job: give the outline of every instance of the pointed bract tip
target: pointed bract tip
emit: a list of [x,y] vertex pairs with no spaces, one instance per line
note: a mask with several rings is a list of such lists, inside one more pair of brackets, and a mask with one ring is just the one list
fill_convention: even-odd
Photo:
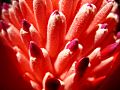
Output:
[[60,81],[58,79],[54,78],[51,78],[47,80],[45,84],[45,90],[59,90],[60,86]]
[[4,22],[6,21],[0,20],[0,29],[2,29],[6,31],[7,27],[8,29],[9,27],[8,23]]
[[22,21],[22,26],[23,30],[26,30],[24,31],[29,32],[29,29],[31,25],[24,19]]
[[107,29],[108,25],[109,24],[105,23],[103,24],[99,24],[99,28],[102,29]]
[[13,0],[12,3],[12,5],[18,4],[18,1]]
[[3,9],[8,10],[9,8],[9,4],[4,2],[2,6]]
[[118,47],[119,46],[119,42],[115,42],[115,43],[109,45],[104,48],[101,52],[101,58],[103,59],[108,57],[115,52],[115,51]]
[[120,40],[120,31],[116,33],[118,34],[116,35],[118,40],[119,38]]
[[60,11],[56,10],[52,13],[58,15],[59,15],[59,12]]
[[76,63],[75,69],[76,67],[76,73],[80,75],[80,76],[84,76],[83,75],[87,68],[89,63],[89,58],[87,57],[85,57],[81,59]]
[[29,48],[30,54],[30,56],[34,57],[38,58],[36,57],[41,57],[42,53],[41,49],[37,46],[35,42],[31,41],[30,42]]
[[77,39],[73,39],[66,47],[66,49],[70,49],[72,51],[76,51],[74,50],[78,49],[79,40]]
[[93,7],[92,4],[89,3],[86,5],[92,8]]

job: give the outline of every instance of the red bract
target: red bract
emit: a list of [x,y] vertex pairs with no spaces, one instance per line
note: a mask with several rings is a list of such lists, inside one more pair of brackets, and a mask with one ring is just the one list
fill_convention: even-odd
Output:
[[3,4],[1,7],[1,16],[2,18],[0,22],[0,37],[1,41],[15,52],[9,54],[15,56],[16,56],[16,60],[15,65],[19,65],[18,70],[21,74],[31,85],[35,90],[108,90],[109,85],[111,85],[111,81],[114,76],[118,77],[116,75],[118,70],[120,66],[119,55],[120,57],[120,32],[117,32],[116,27],[119,21],[118,10],[118,4],[113,0],[53,0],[18,0],[20,1],[13,0],[11,4]]

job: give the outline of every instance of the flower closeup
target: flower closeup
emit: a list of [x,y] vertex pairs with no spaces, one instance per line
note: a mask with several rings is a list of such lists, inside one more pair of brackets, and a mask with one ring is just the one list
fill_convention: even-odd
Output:
[[17,58],[16,65],[19,71],[25,80],[27,80],[35,90],[109,90],[103,88],[110,79],[109,79],[117,69],[120,65],[120,33],[118,29],[117,31],[117,26],[119,22],[118,7],[118,3],[113,0],[12,0],[10,4],[4,3],[0,6],[1,10],[0,19],[1,17],[0,24],[0,40],[6,45],[12,49],[15,53],[15,57]]

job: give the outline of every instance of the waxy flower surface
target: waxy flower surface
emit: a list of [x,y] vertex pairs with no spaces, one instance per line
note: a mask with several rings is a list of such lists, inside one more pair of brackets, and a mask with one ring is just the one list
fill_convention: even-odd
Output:
[[4,43],[14,50],[17,60],[17,66],[20,66],[19,70],[21,74],[31,85],[35,90],[109,90],[103,88],[106,82],[109,82],[109,78],[120,65],[120,32],[116,31],[116,27],[119,21],[118,10],[118,4],[113,0],[11,0],[12,4],[8,4],[4,3],[1,7],[0,33],[0,38],[3,44]]

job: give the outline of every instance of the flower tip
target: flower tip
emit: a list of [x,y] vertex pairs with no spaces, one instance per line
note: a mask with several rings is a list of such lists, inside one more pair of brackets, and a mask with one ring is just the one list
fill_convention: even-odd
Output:
[[60,81],[58,79],[54,78],[51,78],[47,80],[45,84],[45,90],[58,90],[60,87]]
[[73,39],[66,47],[66,49],[70,49],[72,51],[76,50],[78,47],[79,40],[77,39]]
[[9,26],[5,21],[1,20],[0,21],[0,29],[7,30],[5,29],[9,28]]
[[59,11],[57,10],[56,9],[53,13],[57,15],[58,13],[59,15]]
[[4,2],[2,6],[3,9],[8,10],[9,8],[9,4],[8,4]]
[[83,76],[83,75],[87,68],[89,63],[89,58],[87,57],[85,57],[83,58],[78,61],[78,64],[77,62],[75,67],[76,69],[76,73],[79,74],[81,75],[79,76]]
[[92,4],[89,3],[86,5],[92,8],[93,7]]
[[60,20],[61,22],[61,15],[59,11],[57,10],[56,10],[52,13],[52,17],[54,17],[58,22]]
[[23,30],[27,31],[28,33],[29,31],[29,29],[31,25],[24,19],[22,21],[22,26]]
[[119,40],[120,38],[120,32],[117,32],[117,35],[116,35]]
[[104,24],[99,24],[100,29],[107,29],[108,24],[106,23]]
[[30,41],[29,49],[30,53],[30,56],[35,57],[40,57],[40,56],[42,53],[41,49],[34,43],[36,42]]
[[12,5],[14,5],[18,3],[18,1],[13,0],[12,3]]

